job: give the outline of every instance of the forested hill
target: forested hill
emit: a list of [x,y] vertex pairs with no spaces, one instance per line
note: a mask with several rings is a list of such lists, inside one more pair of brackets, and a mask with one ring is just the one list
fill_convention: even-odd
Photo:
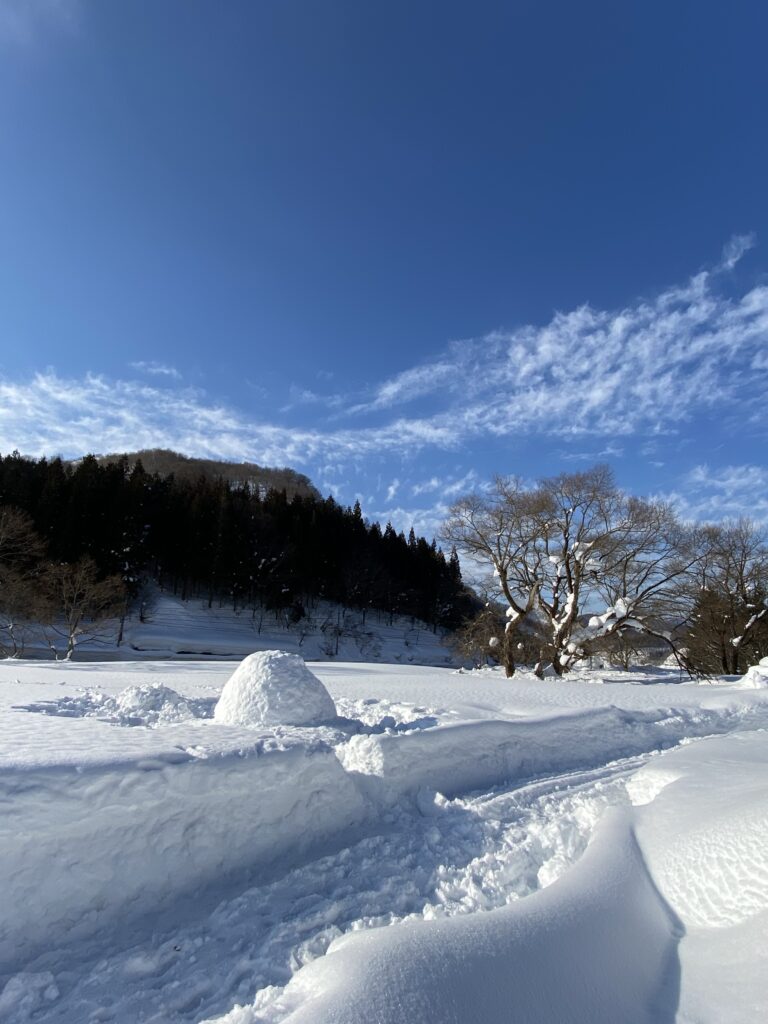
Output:
[[135,594],[146,579],[183,598],[227,599],[234,607],[259,606],[285,609],[300,619],[306,603],[318,598],[361,609],[374,608],[392,614],[408,615],[451,629],[473,610],[473,597],[463,586],[457,556],[446,559],[434,543],[365,521],[358,503],[353,509],[340,506],[331,498],[257,487],[217,475],[181,476],[147,472],[141,460],[118,459],[101,461],[90,455],[71,465],[57,459],[33,460],[14,454],[0,458],[0,505],[18,508],[30,516],[51,560],[71,563],[90,555],[102,575],[118,574]]
[[321,498],[320,493],[306,476],[288,467],[263,467],[257,464],[246,462],[241,463],[191,457],[166,449],[144,449],[134,452],[110,454],[95,456],[100,464],[114,464],[126,460],[130,469],[139,461],[147,473],[163,476],[173,475],[177,479],[197,481],[201,477],[224,480],[232,484],[246,485],[258,489],[264,494],[271,489],[284,490],[289,498],[297,494]]

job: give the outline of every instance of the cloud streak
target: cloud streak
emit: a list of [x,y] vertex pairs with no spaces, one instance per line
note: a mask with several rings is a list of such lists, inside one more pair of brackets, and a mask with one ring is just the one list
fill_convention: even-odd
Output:
[[201,456],[254,461],[274,465],[305,465],[309,460],[345,460],[377,454],[420,450],[426,446],[448,447],[455,441],[448,428],[428,421],[400,419],[377,429],[325,431],[291,428],[258,422],[223,404],[212,403],[202,391],[152,386],[133,381],[113,381],[91,374],[82,379],[65,379],[51,370],[37,374],[27,385],[0,380],[0,451],[7,452],[15,448],[29,455],[61,454],[71,458],[90,451],[106,452],[151,447],[166,447]]
[[682,480],[682,492],[669,496],[687,519],[702,521],[719,521],[723,519],[745,517],[768,524],[768,468],[752,464],[728,465],[714,469],[706,464],[695,466]]
[[[700,273],[686,283],[616,311],[602,311],[586,305],[566,313],[558,313],[543,327],[525,326],[509,332],[499,331],[451,346],[450,351],[433,364],[394,377],[381,386],[367,409],[404,404],[414,397],[448,398],[456,436],[522,436],[534,433],[565,438],[584,436],[621,437],[639,432],[658,433],[674,431],[696,414],[745,396],[768,383],[768,368],[763,355],[768,326],[768,288],[759,285],[733,301],[715,292],[716,274],[733,266],[750,242],[742,237],[728,244],[722,262],[714,271]],[[744,367],[752,367],[748,378]]]
[[167,377],[176,380],[181,380],[181,373],[174,367],[170,366],[153,361],[136,361],[129,364],[130,367],[151,376],[156,376]]
[[[336,426],[294,427],[259,421],[207,397],[204,392],[176,386],[176,370],[156,363],[136,363],[135,368],[165,380],[161,382],[113,381],[94,375],[70,381],[49,370],[26,382],[0,381],[0,451],[16,448],[30,455],[61,453],[72,457],[90,450],[109,451],[161,446],[200,455],[299,467],[321,462],[341,465],[373,456],[409,457],[425,449],[457,450],[474,441],[501,439],[512,442],[534,436],[570,441],[592,437],[599,440],[581,445],[576,453],[620,456],[623,438],[636,434],[657,435],[678,431],[696,415],[742,402],[740,413],[747,423],[768,386],[765,340],[768,335],[768,287],[758,286],[733,299],[716,290],[717,274],[731,268],[752,242],[745,236],[729,243],[718,266],[660,294],[613,311],[584,306],[554,316],[545,326],[525,326],[452,345],[430,364],[408,369],[380,384],[368,401],[345,404],[350,426]],[[407,403],[430,401],[430,415],[404,416]],[[364,424],[367,411],[380,421],[383,409],[390,412],[384,423]],[[754,430],[765,429],[755,415]]]

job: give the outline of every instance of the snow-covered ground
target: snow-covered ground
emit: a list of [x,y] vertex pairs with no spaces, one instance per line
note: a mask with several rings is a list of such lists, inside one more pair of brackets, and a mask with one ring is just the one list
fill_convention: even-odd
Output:
[[[99,627],[97,639],[85,633],[78,643],[74,659],[125,660],[171,658],[191,658],[240,659],[256,650],[279,649],[299,654],[306,660],[329,660],[396,663],[423,665],[453,665],[456,660],[445,640],[445,632],[409,617],[391,616],[372,609],[364,613],[327,602],[316,602],[298,622],[292,622],[287,611],[260,609],[237,609],[199,599],[184,601],[170,594],[158,592],[152,595],[143,610],[135,606],[121,625],[117,620]],[[49,648],[38,628],[29,626],[26,649],[28,656],[50,657]],[[59,637],[59,652],[63,653],[67,643]]]
[[331,662],[309,666],[334,698],[335,718],[318,698],[316,724],[268,726],[258,703],[213,717],[215,704],[234,666],[223,662],[70,663],[0,662],[0,1020],[83,1024],[90,1021],[244,1024],[359,1024],[429,1024],[698,1022],[757,1022],[768,1018],[768,732],[768,691],[760,676],[702,684],[684,682],[672,671],[574,673],[565,681],[411,666]]

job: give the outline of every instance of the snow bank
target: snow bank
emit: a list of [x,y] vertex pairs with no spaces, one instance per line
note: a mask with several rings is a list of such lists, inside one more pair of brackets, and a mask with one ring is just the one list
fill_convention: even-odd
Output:
[[417,1021],[421,1024],[505,1024],[512,1019],[537,1024],[566,1021],[570,1024],[668,1024],[682,1020],[713,1024],[750,1024],[768,1018],[768,945],[768,866],[763,855],[768,841],[768,746],[763,732],[714,737],[682,746],[648,762],[627,784],[634,806],[610,809],[583,856],[548,888],[489,913],[424,921],[409,920],[389,928],[349,933],[331,944],[326,956],[302,967],[285,988],[263,988],[251,1006],[237,1006],[214,1024],[384,1024]]
[[658,765],[652,764],[640,770],[630,786],[630,794],[656,781],[658,790],[649,810],[640,815],[639,835],[663,894],[687,926],[727,927],[768,909],[768,862],[763,854],[768,845],[768,798],[765,793],[768,776],[768,747],[764,737],[745,735],[712,740],[704,745],[688,745],[671,753]]
[[309,670],[301,657],[282,651],[261,651],[250,655],[242,661],[225,685],[214,712],[214,721],[231,725],[266,727],[277,725],[311,726],[330,721],[336,717],[335,705],[323,683]]
[[337,752],[347,770],[368,781],[368,790],[380,800],[391,804],[422,789],[437,791],[449,797],[476,789],[493,787],[510,780],[523,780],[537,775],[579,769],[648,751],[667,748],[686,738],[768,725],[768,707],[761,705],[750,707],[710,709],[664,709],[628,711],[610,706],[516,721],[480,721],[450,725],[421,732],[354,736]]
[[[644,804],[637,811],[637,838],[659,891],[684,925],[687,934],[681,943],[682,994],[679,1019],[700,1021],[704,1024],[747,1024],[768,1019],[768,941],[768,863],[764,854],[768,844],[768,744],[764,733],[743,733],[685,745],[642,768],[630,785],[630,795]],[[655,789],[656,794],[649,803],[646,796]]]
[[329,747],[321,743],[310,744],[285,740],[282,749],[197,759],[174,749],[137,762],[77,768],[57,766],[5,771],[0,776],[0,877],[3,883],[0,916],[0,973],[17,968],[45,945],[67,943],[118,925],[124,935],[129,921],[148,912],[156,914],[202,886],[214,887],[237,873],[268,873],[272,866],[290,864],[330,838],[348,837],[367,814],[365,802]]

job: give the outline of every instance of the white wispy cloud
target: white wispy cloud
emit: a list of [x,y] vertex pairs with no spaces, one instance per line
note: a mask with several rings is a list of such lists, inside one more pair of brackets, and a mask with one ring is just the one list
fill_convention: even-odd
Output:
[[413,496],[418,496],[423,494],[437,491],[441,486],[442,482],[440,478],[436,476],[432,476],[432,477],[419,483],[415,484],[411,487],[411,492]]
[[[756,431],[764,429],[757,404],[768,388],[768,368],[764,356],[768,325],[768,287],[760,285],[732,299],[719,293],[715,279],[747,249],[743,239],[728,246],[722,264],[656,296],[612,311],[583,306],[554,316],[545,326],[526,326],[451,345],[433,364],[405,371],[380,385],[368,406],[380,419],[383,408],[392,410],[383,423],[366,425],[359,411],[351,426],[288,427],[258,420],[189,388],[177,388],[173,368],[156,364],[136,364],[158,379],[152,383],[89,376],[68,380],[49,370],[28,381],[0,380],[0,451],[15,448],[32,455],[56,452],[75,456],[95,448],[102,451],[164,446],[195,454],[281,465],[333,464],[339,466],[374,456],[408,458],[427,448],[454,450],[479,439],[514,441],[531,436],[546,436],[571,441],[592,437],[597,440],[569,450],[574,458],[619,457],[628,435],[660,435],[678,430],[697,413],[734,409]],[[431,393],[437,411],[419,417],[394,414],[398,404]],[[415,485],[414,494],[427,493],[428,483]],[[448,478],[442,491],[448,499],[453,481]],[[341,479],[341,469],[327,479]]]
[[596,462],[608,458],[621,458],[624,454],[624,447],[610,443],[601,448],[584,451],[575,451],[559,450],[558,457],[565,461],[573,461]]
[[402,418],[378,428],[330,431],[290,428],[253,420],[236,409],[212,401],[200,390],[153,386],[135,381],[117,381],[91,374],[79,379],[66,379],[50,369],[23,383],[0,379],[0,451],[19,450],[28,455],[61,454],[71,458],[92,451],[108,452],[158,446],[177,449],[189,454],[278,465],[306,465],[309,461],[340,462],[370,455],[413,453],[427,446],[449,447],[455,439],[447,424]]
[[768,467],[751,464],[730,465],[714,469],[703,463],[695,467],[682,478],[678,492],[665,496],[674,502],[683,516],[689,519],[701,521],[719,521],[726,518],[738,518],[743,516],[768,524]]
[[321,396],[310,389],[301,387],[295,384],[291,384],[289,388],[289,400],[280,409],[281,412],[288,412],[298,406],[309,405],[316,403],[321,400]]
[[400,487],[400,482],[398,478],[394,478],[388,486],[385,500],[388,502],[392,501],[397,493]]
[[370,401],[357,404],[350,407],[347,412],[356,414],[390,408],[395,405],[403,404],[430,394],[443,387],[450,387],[454,385],[455,363],[450,359],[408,369],[379,385],[374,396]]
[[466,493],[475,487],[478,481],[478,474],[473,470],[471,470],[461,477],[448,479],[441,488],[441,492],[442,496],[450,500]]
[[734,300],[717,291],[718,275],[731,269],[753,243],[752,236],[739,236],[726,245],[722,260],[713,270],[700,272],[687,282],[617,310],[601,310],[585,305],[565,313],[559,312],[544,326],[528,325],[454,343],[435,362],[404,371],[379,386],[372,399],[349,410],[359,413],[391,407],[429,396],[445,409],[431,416],[430,422],[450,431],[456,440],[481,435],[514,437],[537,433],[569,439],[587,435],[621,437],[640,432],[651,434],[677,430],[696,413],[729,403],[768,383],[764,349],[768,325],[768,287],[758,285]]
[[451,476],[443,478],[434,476],[411,486],[411,494],[415,497],[431,493],[439,493],[442,499],[451,500],[470,491],[478,483],[478,476],[474,469],[459,477]]
[[746,252],[755,246],[756,242],[756,236],[752,233],[748,233],[733,236],[724,247],[721,260],[719,267],[724,270],[732,270]]
[[153,361],[134,361],[129,364],[130,367],[144,373],[153,376],[167,377],[176,380],[180,380],[182,375],[175,367]]

